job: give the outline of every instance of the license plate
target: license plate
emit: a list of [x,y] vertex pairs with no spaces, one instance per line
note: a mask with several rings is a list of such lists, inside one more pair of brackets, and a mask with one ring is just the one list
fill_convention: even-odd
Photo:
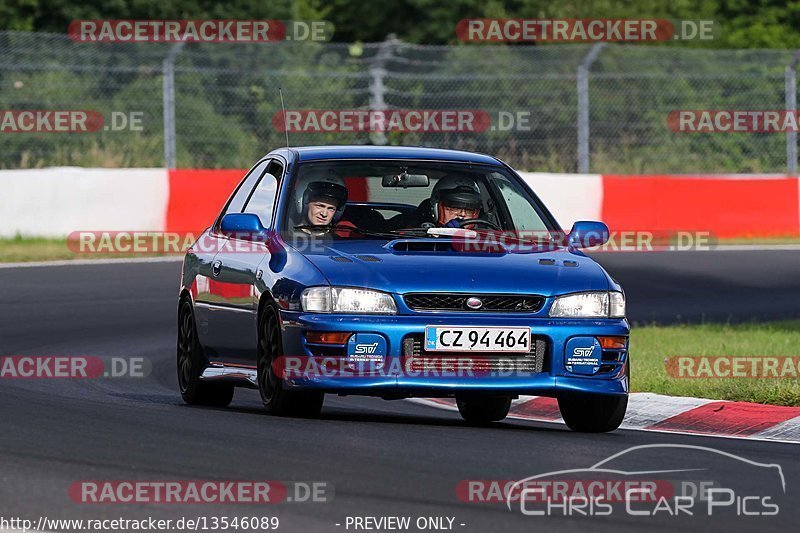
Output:
[[530,344],[531,330],[527,327],[473,327],[451,326],[427,326],[425,333],[425,351],[469,351],[492,352],[510,352],[525,353],[530,351]]

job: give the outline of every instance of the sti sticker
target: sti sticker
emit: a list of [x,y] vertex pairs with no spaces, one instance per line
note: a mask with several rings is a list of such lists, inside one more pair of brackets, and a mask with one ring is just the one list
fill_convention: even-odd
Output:
[[592,337],[577,337],[569,340],[565,349],[565,366],[566,370],[574,374],[589,375],[594,375],[599,371],[601,363],[602,351],[599,341]]
[[387,354],[387,344],[386,340],[382,335],[367,333],[357,333],[350,337],[347,346],[347,361],[350,366],[358,370],[376,370],[382,368]]

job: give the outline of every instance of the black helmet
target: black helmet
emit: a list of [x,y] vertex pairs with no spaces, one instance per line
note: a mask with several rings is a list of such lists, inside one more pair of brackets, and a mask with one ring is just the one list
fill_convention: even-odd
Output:
[[[332,172],[325,172],[323,173],[315,172],[303,177],[298,184],[296,191],[297,212],[304,215],[307,211],[309,203],[316,200],[323,200],[334,204],[338,207],[333,218],[333,223],[338,222],[344,212],[348,198],[348,190],[343,181],[339,176]],[[302,194],[298,193],[302,190]]]
[[337,183],[322,181],[315,181],[308,185],[304,194],[304,206],[313,201],[324,200],[333,201],[338,208],[346,204],[348,197],[348,191],[346,187]]
[[431,205],[432,215],[437,221],[440,217],[440,206],[445,205],[452,208],[460,208],[478,211],[483,207],[480,190],[476,182],[470,178],[459,176],[445,176],[439,180],[432,191],[431,200]]

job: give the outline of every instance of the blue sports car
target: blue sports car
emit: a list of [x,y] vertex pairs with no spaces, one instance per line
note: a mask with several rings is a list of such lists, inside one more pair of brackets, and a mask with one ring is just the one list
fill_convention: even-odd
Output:
[[580,249],[600,245],[608,239],[608,228],[600,222],[578,222],[565,234],[540,200],[512,168],[492,156],[466,152],[412,147],[333,146],[278,149],[266,155],[246,174],[218,216],[185,255],[178,306],[177,370],[181,395],[188,404],[227,406],[237,385],[257,389],[269,414],[313,417],[321,412],[325,394],[378,396],[387,399],[418,397],[454,397],[463,419],[478,424],[505,419],[513,399],[523,394],[555,397],[566,425],[576,431],[603,432],[618,428],[627,408],[629,376],[628,345],[629,325],[625,317],[625,297],[620,285]]

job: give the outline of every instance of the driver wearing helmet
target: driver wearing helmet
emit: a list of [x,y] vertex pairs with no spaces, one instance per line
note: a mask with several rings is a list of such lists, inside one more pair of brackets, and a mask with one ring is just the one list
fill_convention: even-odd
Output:
[[479,188],[475,181],[470,178],[451,176],[445,176],[438,181],[432,192],[430,205],[433,217],[438,226],[460,228],[463,221],[477,219],[483,204]]
[[[296,195],[297,209],[301,215],[300,230],[313,235],[320,236],[332,234],[342,237],[349,237],[352,233],[351,227],[355,229],[353,224],[346,222],[339,223],[344,212],[348,197],[348,190],[339,176],[330,172],[323,175],[311,175],[298,184],[297,191],[303,190],[302,195]],[[347,229],[331,229],[332,225],[347,226]],[[319,229],[312,228],[319,225]]]

